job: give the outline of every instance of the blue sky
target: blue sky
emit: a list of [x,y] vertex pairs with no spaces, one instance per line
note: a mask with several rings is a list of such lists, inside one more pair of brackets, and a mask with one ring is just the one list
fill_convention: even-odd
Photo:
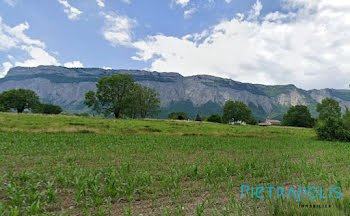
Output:
[[[330,3],[324,0],[168,0],[17,0],[0,0],[0,58],[1,72],[4,76],[10,67],[19,66],[56,65],[71,67],[101,67],[119,69],[141,69],[178,72],[186,76],[198,74],[206,74],[230,78],[245,82],[269,84],[287,84],[292,83],[304,88],[322,88],[326,87],[343,88],[347,87],[350,66],[347,62],[349,56],[349,24],[345,20],[349,13],[346,1],[335,0]],[[329,74],[337,74],[330,81]]]

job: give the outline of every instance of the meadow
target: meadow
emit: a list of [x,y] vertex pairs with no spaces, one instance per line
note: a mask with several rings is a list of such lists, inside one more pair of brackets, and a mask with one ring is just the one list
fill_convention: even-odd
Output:
[[[234,126],[214,123],[158,120],[121,120],[85,117],[32,115],[28,114],[10,114],[0,113],[0,215],[198,215],[350,215],[350,143],[318,141],[312,129],[283,128],[248,126]],[[241,198],[241,185],[259,186],[308,187],[314,186],[327,188],[338,186],[342,188],[342,199],[302,198],[301,203],[332,206],[325,208],[300,208],[298,200],[293,198],[285,199],[281,198],[263,199],[245,197]]]

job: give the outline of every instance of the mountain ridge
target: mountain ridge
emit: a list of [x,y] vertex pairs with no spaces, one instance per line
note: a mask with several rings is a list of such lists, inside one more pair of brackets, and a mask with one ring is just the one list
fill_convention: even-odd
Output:
[[252,109],[253,113],[258,119],[273,118],[281,119],[284,113],[291,106],[301,104],[309,107],[313,115],[317,115],[315,108],[317,103],[328,97],[336,99],[344,109],[345,106],[350,107],[350,90],[342,89],[319,89],[306,90],[299,88],[292,84],[284,85],[269,85],[245,83],[223,78],[207,75],[197,75],[185,77],[178,73],[172,72],[153,72],[142,70],[109,70],[97,68],[68,68],[57,66],[39,66],[37,67],[16,67],[11,69],[5,77],[0,79],[0,92],[14,88],[27,88],[36,91],[42,100],[44,102],[56,104],[62,106],[65,110],[79,112],[89,110],[83,105],[84,95],[87,91],[96,89],[95,85],[96,81],[102,77],[120,73],[124,73],[132,75],[135,81],[142,85],[152,88],[160,94],[162,111],[159,117],[166,117],[168,112],[181,110],[186,111],[192,116],[197,114],[206,115],[221,112],[222,105],[228,100],[236,100],[243,101]]

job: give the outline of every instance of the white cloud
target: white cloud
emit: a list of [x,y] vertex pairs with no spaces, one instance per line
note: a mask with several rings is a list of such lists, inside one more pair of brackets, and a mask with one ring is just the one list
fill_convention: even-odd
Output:
[[71,68],[83,68],[84,66],[82,62],[78,61],[74,61],[72,62],[68,62],[64,64],[64,67]]
[[225,0],[226,3],[231,3],[232,0]]
[[105,21],[105,25],[103,29],[103,34],[105,39],[110,42],[113,46],[124,45],[130,45],[132,38],[132,28],[137,24],[136,20],[130,18],[126,16],[122,16],[114,14],[108,13],[110,14],[102,14],[104,17]]
[[[26,35],[25,31],[31,27],[28,23],[24,23],[11,27],[4,23],[0,16],[0,51],[7,54],[8,61],[4,62],[0,65],[0,77],[5,76],[10,68],[17,66],[29,67],[33,67],[41,65],[61,65],[58,60],[49,53],[46,49],[45,43],[39,40],[33,39]],[[82,66],[82,62],[77,61],[64,64],[73,67],[78,67]],[[14,56],[9,53],[13,51],[18,51],[16,52],[21,54],[18,56]]]
[[97,5],[101,8],[105,7],[105,4],[103,0],[96,0]]
[[66,0],[58,0],[58,2],[64,6],[64,11],[67,15],[69,19],[74,20],[80,19],[79,18],[82,13],[83,12],[78,9],[70,5],[68,1]]
[[[334,0],[284,0],[284,6],[288,12],[274,12],[261,17],[260,12],[262,8],[261,2],[258,0],[249,13],[231,19],[223,21],[201,33],[196,33],[179,37],[160,35],[149,36],[145,39],[133,42],[132,47],[138,50],[133,60],[148,61],[152,64],[149,69],[168,72],[176,71],[185,75],[206,74],[225,77],[245,82],[269,84],[285,84],[292,83],[304,88],[318,88],[331,87],[338,88],[347,87],[349,83],[350,71],[350,1]],[[199,40],[194,39],[200,35],[204,35]]]
[[184,18],[187,19],[192,17],[192,14],[196,12],[196,8],[192,8],[188,10],[185,10],[184,13]]
[[175,3],[181,6],[182,7],[183,7],[187,6],[190,1],[191,0],[175,0]]
[[0,77],[6,75],[9,69],[14,66],[27,66],[50,65],[57,65],[59,64],[56,59],[49,54],[45,49],[46,49],[45,43],[39,40],[33,39],[26,35],[24,31],[29,30],[30,26],[27,22],[11,27],[4,23],[0,16],[0,51],[5,53],[14,50],[21,51],[20,53],[29,55],[29,59],[23,61],[19,61],[13,56],[8,53],[7,57],[9,61],[2,63],[2,68],[0,73]]
[[44,48],[45,44],[42,42],[38,40],[31,39],[31,38],[24,34],[24,31],[28,29],[30,27],[28,23],[23,23],[13,27],[10,27],[4,23],[3,22],[1,16],[0,19],[0,51],[8,50],[13,48],[21,44],[33,45]]
[[248,19],[251,20],[257,19],[260,15],[262,8],[263,7],[261,1],[259,0],[257,0],[255,4],[253,6],[250,12],[249,13]]
[[2,70],[0,72],[0,78],[4,77],[7,73],[13,66],[10,62],[5,62],[3,63],[2,64]]
[[45,65],[60,65],[59,62],[46,51],[43,49],[39,47],[29,46],[24,45],[23,47],[22,45],[22,50],[26,51],[29,55],[31,58],[22,62],[17,62],[16,61],[15,66],[36,67],[34,66]]
[[112,68],[110,67],[103,66],[102,68],[106,70],[112,70]]

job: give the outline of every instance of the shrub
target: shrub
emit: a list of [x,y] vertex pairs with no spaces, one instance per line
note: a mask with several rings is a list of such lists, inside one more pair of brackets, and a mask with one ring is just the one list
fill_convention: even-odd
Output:
[[346,130],[343,123],[341,119],[337,118],[328,118],[325,120],[320,120],[317,124],[315,128],[319,139],[329,141],[344,141],[349,142],[350,140],[350,134],[349,130]]
[[201,120],[204,121],[208,121],[209,116],[201,116]]
[[210,122],[218,123],[222,123],[222,119],[220,115],[216,114],[212,114],[212,115],[208,117],[207,121]]
[[197,114],[195,120],[196,121],[202,121],[202,119],[199,114]]
[[252,115],[246,122],[247,124],[252,125],[257,125],[258,123],[258,122]]
[[41,104],[34,109],[33,110],[34,113],[50,114],[54,114],[56,115],[62,113],[63,111],[61,107],[56,105],[48,104]]
[[173,112],[168,115],[168,119],[179,120],[187,120],[189,119],[187,113],[183,112]]

